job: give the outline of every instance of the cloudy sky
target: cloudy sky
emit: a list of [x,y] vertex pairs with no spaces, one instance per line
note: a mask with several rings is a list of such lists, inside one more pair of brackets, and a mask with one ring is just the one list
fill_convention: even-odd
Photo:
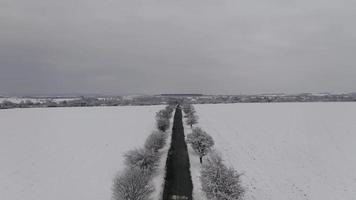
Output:
[[356,1],[351,0],[116,0],[0,0],[0,94],[53,94],[76,93],[124,94],[131,93],[184,93],[241,94],[283,92],[291,93],[302,92],[347,92],[356,91]]

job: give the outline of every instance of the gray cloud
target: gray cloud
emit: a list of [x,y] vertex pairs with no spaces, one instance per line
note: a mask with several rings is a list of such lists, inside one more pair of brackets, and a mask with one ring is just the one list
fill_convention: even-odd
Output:
[[347,92],[356,91],[356,72],[354,51],[356,53],[356,28],[353,21],[356,17],[356,2],[345,0],[336,1],[314,0],[270,0],[266,1],[246,0],[182,0],[178,1],[168,0],[105,0],[101,1],[87,0],[64,0],[60,1],[46,0],[0,0],[0,93],[104,93],[109,94],[132,93],[156,93],[179,92],[227,93],[303,92],[316,91]]

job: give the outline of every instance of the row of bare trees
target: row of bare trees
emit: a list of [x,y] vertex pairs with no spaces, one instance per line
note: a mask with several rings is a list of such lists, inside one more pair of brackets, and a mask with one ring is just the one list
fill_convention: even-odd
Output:
[[214,145],[214,142],[212,137],[200,128],[198,127],[193,128],[193,124],[194,125],[198,123],[198,117],[195,110],[194,106],[191,104],[184,104],[183,107],[184,115],[185,113],[184,118],[186,118],[186,124],[190,126],[192,129],[192,133],[188,134],[187,137],[187,143],[191,144],[192,147],[194,151],[198,154],[200,159],[200,160],[201,165],[203,161],[203,157],[209,153]]
[[189,125],[192,129],[193,125],[194,125],[198,123],[198,115],[197,117],[196,112],[194,106],[191,104],[184,104],[182,110],[183,108],[184,115],[185,113],[184,117],[187,125]]
[[[240,180],[241,175],[233,168],[225,165],[221,156],[217,151],[213,149],[214,143],[215,145],[213,138],[206,132],[202,129],[198,127],[193,128],[193,124],[194,125],[198,123],[198,118],[195,110],[193,105],[189,104],[183,106],[183,110],[185,113],[186,122],[192,129],[192,133],[187,135],[187,142],[191,145],[193,149],[198,155],[200,160],[201,166],[201,174],[200,178],[202,185],[202,189],[205,193],[208,200],[241,200],[244,193],[244,189],[241,185]],[[203,157],[207,156],[204,163],[203,162]]]
[[145,142],[144,147],[135,149],[127,152],[125,155],[125,162],[126,168],[114,178],[113,189],[113,200],[149,200],[151,195],[154,190],[154,187],[151,182],[152,177],[155,175],[158,167],[161,155],[160,151],[166,143],[167,135],[166,131],[170,125],[170,119],[174,110],[174,106],[170,105],[156,113],[156,120],[157,130],[153,131],[148,137]]

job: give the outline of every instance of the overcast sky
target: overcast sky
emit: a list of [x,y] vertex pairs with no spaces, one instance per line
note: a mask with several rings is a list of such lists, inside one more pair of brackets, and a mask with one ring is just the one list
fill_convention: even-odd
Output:
[[153,94],[158,93],[186,93],[241,94],[283,92],[291,93],[304,92],[347,92],[356,91],[356,1],[350,0],[124,0],[0,0],[0,94],[45,94],[84,93],[116,94],[137,93]]

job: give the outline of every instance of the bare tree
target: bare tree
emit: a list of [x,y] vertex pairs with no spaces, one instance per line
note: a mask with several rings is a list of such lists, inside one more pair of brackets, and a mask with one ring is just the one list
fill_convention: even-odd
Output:
[[206,163],[203,164],[201,173],[201,177],[200,177],[202,185],[202,190],[206,193],[208,200],[238,200],[242,199],[244,192],[244,188],[241,186],[240,181],[241,174],[239,174],[232,168],[226,167],[223,162],[221,156],[214,152],[210,154],[210,155]]
[[158,118],[157,117],[156,122],[157,129],[163,132],[164,132],[169,128],[170,124],[170,123],[169,119],[163,118]]
[[186,122],[189,126],[190,125],[191,128],[193,128],[193,124],[194,125],[198,123],[198,116],[194,114],[188,114],[186,117]]
[[182,109],[185,115],[186,118],[189,114],[194,114],[195,112],[194,106],[193,105],[189,103],[190,104],[183,104],[183,105]]
[[202,164],[202,160],[204,156],[208,154],[211,150],[214,144],[213,138],[200,128],[194,128],[192,132],[193,133],[188,134],[187,137],[187,142],[191,144],[193,149],[198,154],[200,159],[200,163]]
[[167,105],[165,108],[165,110],[168,114],[168,117],[171,118],[172,117],[175,106],[171,105]]
[[170,110],[172,109],[168,106],[166,107],[165,108],[161,110],[156,113],[156,117],[162,118],[169,119],[173,116],[172,115],[173,110]]
[[125,171],[114,179],[113,190],[113,199],[116,200],[149,200],[150,195],[154,190],[154,188],[152,184],[150,184],[150,173],[145,170],[144,170],[137,168],[130,168]]
[[163,132],[164,132],[169,128],[170,124],[170,118],[171,114],[170,114],[165,110],[160,110],[160,111],[156,113],[156,125],[158,129],[159,130]]

